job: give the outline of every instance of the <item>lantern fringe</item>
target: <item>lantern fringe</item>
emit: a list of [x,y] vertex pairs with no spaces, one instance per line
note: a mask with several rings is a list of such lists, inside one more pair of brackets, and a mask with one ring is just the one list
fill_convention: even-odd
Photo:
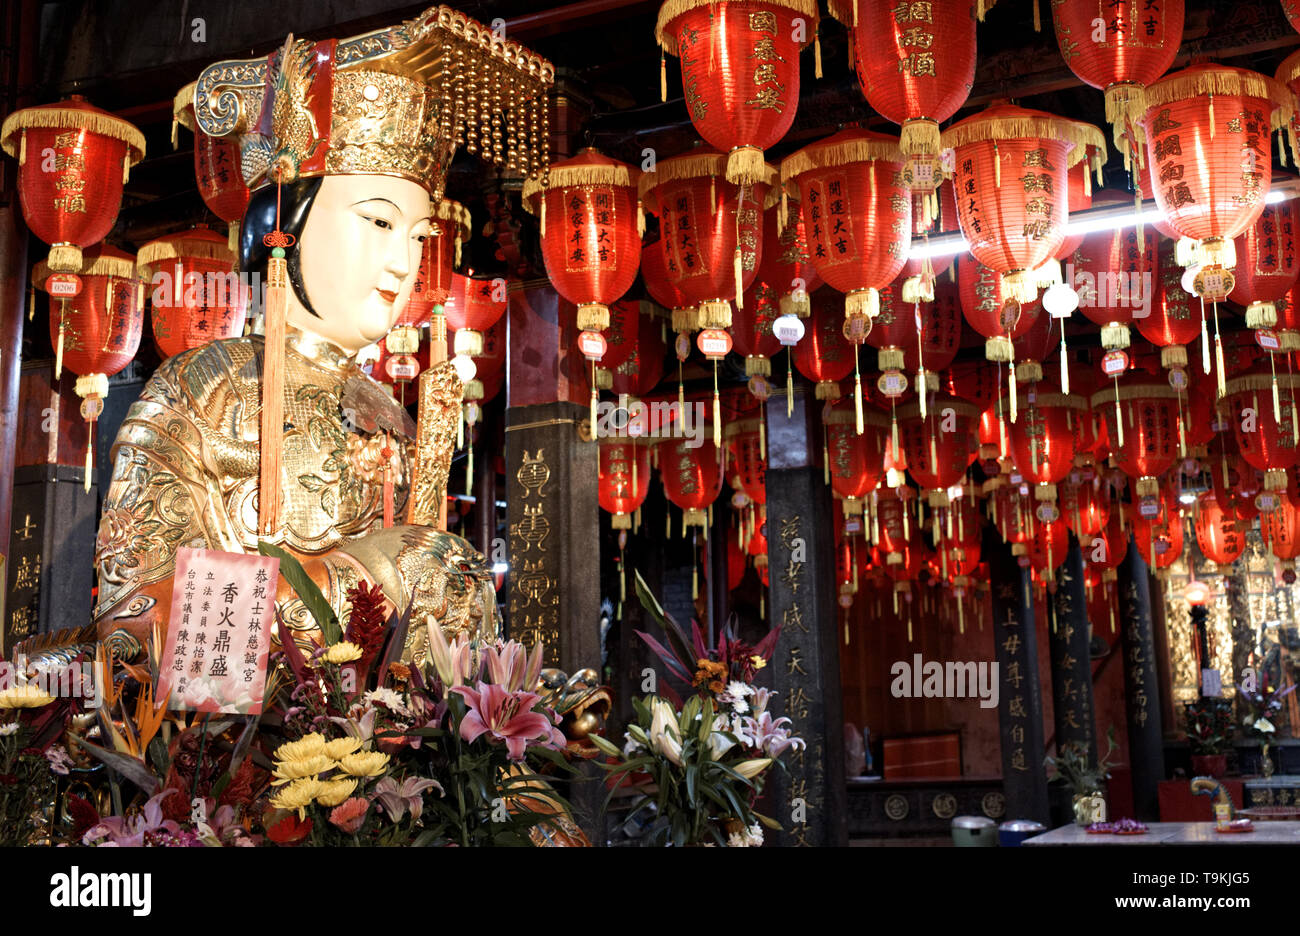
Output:
[[[1151,382],[1115,387],[1107,387],[1092,394],[1090,401],[1093,408],[1099,412],[1103,405],[1113,400],[1126,401],[1141,399],[1179,399],[1180,392],[1164,383],[1154,382],[1162,378],[1153,378]],[[1265,374],[1262,386],[1267,388],[1269,379]]]
[[1124,154],[1130,145],[1128,133],[1133,132],[1132,140],[1136,160],[1141,164],[1141,149],[1145,141],[1145,135],[1140,122],[1145,116],[1148,105],[1145,90],[1142,85],[1130,82],[1121,82],[1104,89],[1105,120],[1113,126],[1113,139],[1117,150]]
[[1283,330],[1278,333],[1279,345],[1281,351],[1293,351],[1300,350],[1300,332],[1292,330]]
[[1101,338],[1102,346],[1107,349],[1122,349],[1130,346],[1130,333],[1127,325],[1114,323],[1102,326],[1101,331]]
[[766,357],[750,355],[745,358],[745,373],[747,377],[759,376],[766,377],[770,377],[771,373],[771,363],[770,359]]
[[136,264],[143,276],[146,271],[144,267],[167,260],[188,259],[205,259],[233,263],[234,255],[229,246],[229,241],[206,240],[182,237],[165,238],[147,243],[140,248],[136,256]]
[[[462,328],[455,333],[453,341],[453,354],[467,356],[472,358],[482,356],[484,348],[484,337],[483,333],[474,329]],[[418,350],[419,342],[419,328],[410,329],[413,333],[413,347],[408,346],[402,349],[400,353],[414,354]],[[400,326],[390,334],[400,331],[404,328]],[[397,350],[390,347],[390,351]]]
[[985,356],[987,360],[1000,363],[1011,362],[1014,356],[1014,347],[1011,339],[1005,336],[996,336],[985,340]]
[[1273,302],[1255,301],[1249,304],[1246,310],[1246,323],[1248,328],[1257,329],[1271,328],[1277,324],[1276,306]]
[[1020,270],[1001,274],[1001,289],[1008,295],[1023,304],[1033,303],[1038,298],[1035,270]]
[[477,401],[484,399],[485,390],[485,386],[482,381],[476,379],[472,379],[464,384],[463,400],[468,401]]
[[[525,181],[522,191],[523,206],[531,213],[536,214],[535,202],[539,195],[552,189],[586,185],[603,185],[619,187],[629,187],[633,185],[632,168],[625,164],[614,165],[598,164],[550,167],[547,179],[531,178]],[[470,222],[466,220],[464,226],[468,232]],[[462,208],[457,203],[450,203]],[[450,200],[444,200],[444,205]],[[459,216],[454,219],[460,221]]]
[[[657,200],[651,197],[652,192],[660,186],[676,181],[696,178],[725,176],[728,157],[721,153],[713,152],[675,157],[658,162],[654,171],[642,173],[638,182],[638,195],[651,213],[657,213]],[[766,171],[764,177],[756,180],[756,184],[762,184],[770,187],[764,202],[764,209],[769,208],[778,203],[780,196],[778,169],[768,163],[764,163]]]
[[737,185],[752,185],[764,181],[767,177],[768,165],[765,161],[763,151],[755,146],[740,146],[731,150],[727,159],[725,176],[728,182]]
[[[832,409],[828,412],[823,414],[822,420],[825,425],[856,425],[856,415],[853,410],[845,409]],[[888,429],[890,425],[890,419],[888,415],[873,407],[864,407],[863,414],[864,425],[882,429]],[[838,385],[828,381],[836,387],[838,392]]]
[[1161,349],[1161,367],[1168,369],[1179,367],[1184,368],[1188,366],[1188,358],[1185,346],[1179,345],[1172,345]]
[[1194,261],[1204,266],[1221,266],[1228,270],[1234,269],[1237,261],[1234,238],[1207,238],[1197,242],[1194,252]]
[[845,314],[847,318],[856,314],[864,314],[873,320],[879,313],[879,294],[875,287],[849,292],[845,297]]
[[902,349],[895,347],[886,347],[877,350],[877,368],[882,371],[893,370],[901,370],[905,365],[905,354]]
[[801,319],[805,319],[811,316],[811,303],[806,291],[797,294],[792,291],[782,296],[779,301],[779,311],[781,315],[792,314]]
[[[472,233],[472,213],[460,203],[454,200],[443,198],[435,208],[433,214],[433,219],[454,223],[460,230],[460,239],[464,240],[469,238]],[[562,166],[560,169],[551,169],[551,178],[554,179],[555,173],[564,171]]]
[[1216,95],[1253,97],[1268,99],[1276,107],[1271,124],[1274,129],[1284,126],[1293,111],[1290,91],[1275,80],[1253,72],[1224,66],[1213,66],[1190,73],[1190,68],[1150,84],[1145,91],[1146,105],[1148,109],[1198,97]]
[[610,315],[608,306],[600,303],[587,303],[578,305],[576,318],[578,330],[591,331],[603,331],[610,327]]
[[611,516],[611,527],[615,530],[628,530],[632,529],[632,515],[623,513],[616,513]]
[[1158,497],[1160,492],[1159,481],[1157,478],[1149,476],[1142,476],[1137,479],[1135,485],[1135,492],[1138,497]]
[[1089,124],[1050,115],[1031,112],[1026,115],[1011,117],[987,117],[978,115],[955,124],[941,134],[941,149],[957,148],[974,143],[1033,137],[1061,140],[1075,144],[1066,163],[1070,168],[1087,158],[1090,150],[1104,152],[1106,148],[1105,135],[1097,128]]
[[902,125],[899,147],[903,155],[933,155],[940,152],[940,131],[938,122],[928,118],[907,119]]
[[1270,468],[1265,473],[1263,485],[1264,490],[1269,491],[1285,491],[1288,486],[1288,475],[1285,469]]
[[1017,381],[1021,383],[1039,383],[1043,378],[1043,373],[1042,366],[1039,362],[1031,361],[1026,361],[1020,363],[1015,366],[1015,376]]
[[[51,250],[51,256],[58,250],[75,250],[77,259],[76,266],[70,269],[64,269],[52,265],[48,260],[39,262],[33,267],[32,279],[36,286],[44,291],[44,281],[53,272],[74,272],[82,276],[106,276],[133,279],[136,273],[136,264],[129,258],[102,255],[96,256],[92,254],[89,263],[85,263],[85,258],[80,249],[70,245],[59,245]],[[60,254],[61,258],[68,255]]]
[[53,272],[70,273],[82,273],[81,269],[83,257],[81,248],[75,245],[67,244],[60,244],[51,247],[46,263],[47,267]]
[[145,138],[141,131],[133,125],[111,114],[72,108],[46,107],[36,107],[20,110],[8,116],[0,127],[0,144],[8,155],[16,157],[18,153],[15,147],[14,134],[30,129],[88,130],[92,133],[121,141],[127,144],[130,165],[138,164],[144,157],[146,150]]
[[729,329],[732,324],[732,314],[731,305],[728,300],[711,300],[700,303],[697,313],[697,327],[701,329]]
[[906,278],[903,283],[901,294],[902,301],[906,303],[927,302],[934,302],[934,277],[922,274],[916,274]]
[[815,398],[818,400],[838,400],[842,396],[839,383],[836,381],[826,380],[817,382],[815,389]]
[[[673,21],[682,15],[696,8],[714,5],[718,0],[666,0],[659,9],[654,35],[657,44],[669,54],[678,56],[676,29],[669,29]],[[812,42],[819,22],[819,13],[816,0],[764,0],[764,5],[788,9],[810,21],[808,25],[810,35],[805,39],[801,49]]]
[[788,181],[808,171],[878,160],[903,164],[905,158],[897,142],[891,138],[883,139],[871,139],[861,138],[845,140],[835,143],[812,144],[786,158],[780,165],[780,177],[782,182]]
[[[952,399],[943,401],[942,405],[945,410],[951,409],[959,417],[971,419],[978,419],[982,414],[982,410],[977,406],[962,400]],[[896,410],[898,419],[906,421],[920,416],[920,404],[919,400],[914,399],[909,402],[898,406]],[[882,412],[881,416],[882,420],[886,418]]]
[[[1231,379],[1226,381],[1226,391],[1229,395],[1245,391],[1271,390],[1273,378],[1268,374],[1249,374]],[[1279,374],[1276,379],[1280,388],[1287,390],[1293,390],[1300,389],[1300,375],[1294,374]]]
[[700,327],[698,323],[698,312],[696,307],[674,308],[671,312],[671,323],[673,331],[678,333],[694,331]]
[[227,247],[231,254],[232,258],[232,262],[235,262],[239,248],[241,225],[239,219],[228,223],[227,240]]

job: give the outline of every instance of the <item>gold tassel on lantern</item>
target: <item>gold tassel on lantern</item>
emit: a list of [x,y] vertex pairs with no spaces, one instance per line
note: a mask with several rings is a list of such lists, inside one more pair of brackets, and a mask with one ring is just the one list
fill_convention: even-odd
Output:
[[1215,363],[1217,375],[1217,398],[1222,399],[1226,394],[1226,381],[1224,371],[1224,359],[1217,309],[1217,301],[1212,303],[1215,326]]
[[712,416],[713,416],[713,436],[715,446],[721,447],[721,410],[717,376],[717,360],[715,359],[713,363],[713,374],[714,382]]
[[1208,376],[1211,372],[1211,367],[1209,346],[1208,327],[1204,307],[1204,299],[1200,299],[1202,324],[1201,335],[1201,342],[1203,373]]
[[60,313],[59,328],[56,345],[55,376],[56,381],[61,380],[61,373],[65,339],[65,329],[66,325],[65,320],[66,300],[60,299]]
[[666,55],[664,50],[661,46],[660,76],[661,102],[666,102],[667,98],[666,59]]
[[787,420],[793,417],[793,385],[792,348],[787,348],[787,378],[786,387],[787,409]]
[[34,318],[35,306],[35,285],[30,285],[29,290],[28,321],[30,321]]
[[814,32],[814,51],[815,77],[818,81],[823,77],[821,49],[819,35],[819,23]]

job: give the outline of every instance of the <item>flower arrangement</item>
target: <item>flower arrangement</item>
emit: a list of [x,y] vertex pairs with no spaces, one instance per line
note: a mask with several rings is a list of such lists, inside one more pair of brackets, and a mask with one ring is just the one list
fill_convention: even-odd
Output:
[[14,846],[27,844],[32,835],[37,832],[30,819],[53,788],[52,775],[66,774],[71,761],[65,748],[56,742],[63,731],[59,708],[53,705],[55,698],[33,685],[13,685],[0,691],[0,846]]
[[1242,725],[1248,734],[1264,743],[1270,741],[1276,732],[1276,727],[1273,721],[1281,711],[1284,698],[1296,689],[1295,683],[1283,689],[1270,686],[1267,669],[1260,669],[1256,684],[1242,683],[1238,688],[1245,712]]
[[788,718],[774,717],[767,707],[776,693],[753,685],[754,676],[768,665],[779,637],[779,629],[773,630],[756,647],[740,642],[730,624],[721,630],[716,647],[708,647],[702,629],[694,621],[690,638],[650,593],[638,573],[635,587],[645,609],[664,627],[670,646],[666,647],[651,636],[638,632],[673,675],[696,691],[684,701],[665,683],[662,693],[633,700],[636,722],[628,726],[621,749],[603,737],[591,739],[606,756],[612,796],[626,783],[637,791],[629,819],[646,810],[658,812],[648,834],[652,844],[754,846],[763,843],[763,828],[780,829],[779,823],[754,809],[768,772],[788,750],[804,748],[804,741],[790,732]]
[[[284,574],[321,628],[322,647],[285,640],[268,676],[265,712],[259,716],[220,716],[169,712],[151,693],[161,642],[155,634],[144,665],[97,663],[109,677],[89,732],[67,734],[83,762],[78,777],[93,793],[76,797],[60,786],[50,841],[60,844],[140,846],[446,845],[471,846],[585,842],[556,786],[570,775],[557,715],[537,691],[544,649],[512,642],[448,639],[433,619],[418,624],[427,630],[429,660],[420,666],[399,662],[411,621],[390,613],[378,586],[357,586],[348,593],[351,609],[344,627],[292,556],[278,552]],[[18,786],[0,783],[0,804],[9,834],[32,828],[30,820],[59,770],[57,741],[77,712],[46,698],[0,694],[0,768],[21,771]],[[48,705],[49,726],[26,714],[6,721],[2,710],[19,705]],[[26,791],[24,802],[11,802],[14,790]]]
[[1223,754],[1229,745],[1235,729],[1232,717],[1231,702],[1223,698],[1203,697],[1184,703],[1187,735],[1192,754],[1196,756],[1211,756]]

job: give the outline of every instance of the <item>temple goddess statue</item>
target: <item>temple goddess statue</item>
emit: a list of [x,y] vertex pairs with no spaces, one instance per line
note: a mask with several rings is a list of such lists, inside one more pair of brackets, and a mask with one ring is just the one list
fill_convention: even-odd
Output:
[[[387,335],[411,292],[425,240],[432,232],[448,166],[458,144],[503,167],[537,177],[545,170],[544,90],[552,79],[552,65],[455,11],[439,6],[404,24],[345,40],[289,41],[266,59],[219,62],[202,72],[193,98],[198,129],[212,136],[238,138],[242,169],[253,195],[241,229],[240,270],[275,277],[276,261],[286,274],[283,342],[257,335],[216,341],[168,359],[153,376],[119,430],[96,549],[100,586],[95,618],[99,636],[120,659],[136,658],[155,627],[166,633],[177,548],[188,546],[239,552],[257,551],[259,541],[274,542],[298,558],[342,618],[347,592],[357,582],[378,583],[395,609],[423,622],[430,614],[448,633],[493,636],[500,622],[489,568],[469,543],[434,526],[444,496],[463,387],[449,363],[433,367],[423,379],[419,425],[354,363],[357,351]],[[282,579],[278,598],[282,620],[303,642],[316,625]],[[267,386],[283,385],[281,420],[264,413]],[[425,628],[412,626],[404,656],[421,661]]]

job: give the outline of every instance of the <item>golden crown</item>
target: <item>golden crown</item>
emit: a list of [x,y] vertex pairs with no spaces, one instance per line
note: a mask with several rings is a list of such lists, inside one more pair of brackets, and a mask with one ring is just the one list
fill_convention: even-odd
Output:
[[289,37],[280,49],[266,58],[217,62],[203,71],[194,90],[194,110],[199,129],[213,137],[239,137],[243,175],[250,188],[300,177],[357,173],[389,174],[409,178],[427,188],[435,200],[442,197],[447,172],[458,145],[501,168],[535,179],[544,175],[548,164],[546,91],[554,81],[553,64],[466,15],[440,5],[405,23],[347,39],[316,42]]

